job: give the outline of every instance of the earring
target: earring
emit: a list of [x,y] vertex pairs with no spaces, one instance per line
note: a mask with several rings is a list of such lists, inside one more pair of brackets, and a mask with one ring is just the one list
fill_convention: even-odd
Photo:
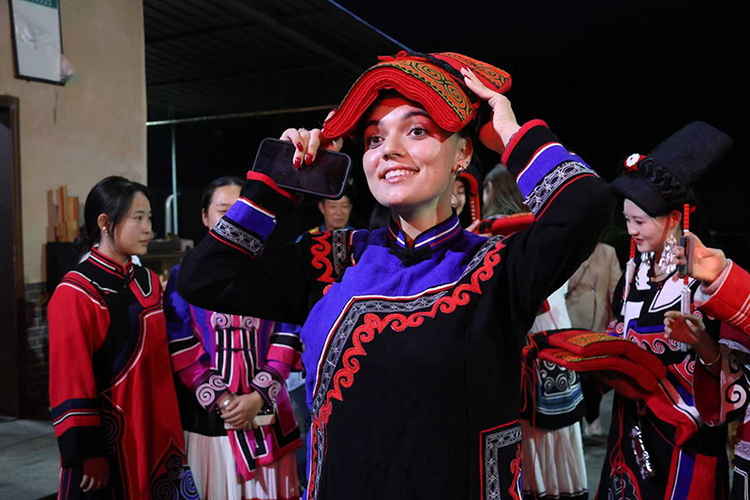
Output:
[[664,243],[664,247],[658,265],[661,271],[666,274],[672,274],[676,269],[676,265],[675,258],[676,260],[675,250],[677,245],[677,241],[674,235],[670,234]]

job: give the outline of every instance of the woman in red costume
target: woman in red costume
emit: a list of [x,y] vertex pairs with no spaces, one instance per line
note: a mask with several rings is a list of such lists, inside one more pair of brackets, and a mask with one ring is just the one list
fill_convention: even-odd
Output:
[[[696,295],[696,303],[706,314],[723,322],[719,342],[715,341],[707,332],[704,322],[696,314],[686,314],[676,311],[666,312],[664,322],[666,334],[676,340],[691,345],[702,361],[696,364],[693,386],[696,408],[709,426],[720,426],[732,420],[739,420],[734,447],[734,476],[730,498],[738,500],[746,498],[750,473],[750,371],[747,366],[750,356],[750,274],[738,265],[727,259],[722,250],[705,247],[695,235],[689,235],[695,242],[689,276],[703,282]],[[683,247],[678,247],[676,252],[678,264],[686,264]]]
[[54,427],[59,445],[62,467],[58,499],[199,499],[192,474],[186,464],[182,432],[169,356],[160,282],[153,272],[132,262],[132,256],[145,254],[152,235],[150,200],[145,186],[120,177],[107,177],[94,186],[86,200],[81,242],[91,250],[74,269],[66,274],[53,295],[48,308],[50,353],[50,397]]

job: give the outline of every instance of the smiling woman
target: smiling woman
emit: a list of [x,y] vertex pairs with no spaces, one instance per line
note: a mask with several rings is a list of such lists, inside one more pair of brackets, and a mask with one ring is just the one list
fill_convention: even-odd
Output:
[[[391,210],[390,226],[370,232],[344,229],[305,237],[288,247],[265,246],[278,218],[292,209],[296,198],[266,177],[250,171],[238,201],[183,262],[177,290],[188,300],[205,308],[225,309],[303,325],[301,333],[309,407],[311,411],[308,499],[450,498],[515,499],[521,498],[519,401],[522,347],[528,330],[545,298],[565,281],[593,249],[599,232],[609,221],[614,201],[609,187],[580,159],[560,144],[544,122],[536,120],[519,127],[507,98],[502,95],[510,86],[510,75],[493,66],[456,53],[402,54],[384,58],[359,78],[337,110],[329,115],[322,130],[287,129],[281,137],[297,145],[293,164],[314,158],[320,147],[339,150],[343,138],[361,134],[365,141],[363,167],[374,198]],[[470,162],[477,139],[497,153],[515,176],[538,220],[528,230],[509,237],[487,238],[463,231],[450,205],[455,178]]]
[[[664,313],[677,311],[692,312],[701,318],[704,314],[692,304],[700,285],[698,279],[678,277],[678,269],[664,265],[683,232],[683,215],[688,214],[692,228],[701,211],[690,212],[699,204],[693,189],[712,165],[718,162],[731,148],[732,140],[726,134],[703,122],[693,122],[667,138],[647,156],[633,154],[625,161],[625,171],[612,184],[614,190],[625,198],[623,212],[631,240],[631,259],[615,290],[612,306],[614,319],[608,331],[612,335],[623,337],[655,355],[667,368],[668,376],[660,380],[657,389],[644,400],[634,400],[618,393],[615,397],[607,453],[598,490],[598,498],[634,498],[643,499],[686,498],[718,499],[728,497],[728,468],[726,452],[726,428],[705,426],[693,399],[694,377],[699,370],[697,352],[665,334]],[[714,339],[719,335],[719,324],[705,316],[706,327]],[[633,442],[640,441],[641,451]]]

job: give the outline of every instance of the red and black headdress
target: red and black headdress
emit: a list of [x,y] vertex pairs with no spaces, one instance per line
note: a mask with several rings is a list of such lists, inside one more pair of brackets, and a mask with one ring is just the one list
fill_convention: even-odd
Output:
[[381,90],[394,90],[408,99],[420,103],[440,127],[451,132],[459,132],[477,117],[482,102],[465,84],[459,69],[466,67],[472,70],[485,86],[500,93],[506,92],[511,87],[511,79],[508,73],[496,67],[463,55],[451,52],[427,54],[402,51],[395,56],[380,56],[381,62],[366,70],[354,84],[333,116],[324,123],[323,135],[328,138],[348,137],[353,134],[363,114],[377,98]]

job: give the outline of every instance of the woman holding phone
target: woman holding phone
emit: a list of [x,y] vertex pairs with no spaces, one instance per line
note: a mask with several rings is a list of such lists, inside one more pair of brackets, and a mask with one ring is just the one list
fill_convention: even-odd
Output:
[[[313,421],[310,429],[308,499],[379,498],[520,498],[520,448],[519,400],[522,346],[527,332],[545,298],[568,278],[594,247],[599,232],[608,222],[615,201],[608,186],[579,158],[562,146],[542,120],[519,126],[504,92],[510,87],[509,75],[493,66],[456,53],[421,54],[404,52],[385,58],[363,74],[321,130],[287,129],[281,136],[296,145],[293,164],[312,163],[320,147],[339,150],[343,137],[358,136],[364,140],[363,166],[369,187],[377,201],[391,210],[390,226],[372,232],[345,230],[306,236],[298,243],[281,248],[265,245],[278,217],[292,209],[296,198],[269,178],[251,171],[238,201],[183,262],[177,290],[189,301],[208,308],[222,304],[236,311],[301,324],[308,399]],[[484,145],[498,153],[517,179],[537,220],[529,230],[506,238],[477,236],[462,229],[450,203],[455,179],[471,160],[478,136]],[[265,382],[270,389],[281,384],[279,376]]]
[[[667,369],[667,376],[659,380],[658,388],[645,400],[633,400],[616,393],[609,434],[607,454],[598,491],[598,498],[616,498],[622,493],[627,498],[647,499],[680,498],[725,498],[728,492],[728,466],[726,456],[726,426],[706,426],[692,396],[700,363],[708,367],[716,362],[716,357],[706,359],[706,354],[672,338],[665,330],[664,315],[686,309],[700,317],[705,315],[695,304],[700,282],[692,278],[682,278],[677,271],[679,241],[688,224],[694,231],[702,215],[693,189],[711,167],[719,161],[732,146],[732,140],[722,132],[704,122],[693,122],[670,136],[646,156],[635,154],[626,159],[624,173],[612,183],[613,190],[624,197],[623,213],[632,242],[631,259],[615,290],[612,309],[615,317],[609,332],[635,343],[657,356]],[[718,338],[718,322],[703,318],[712,338]]]

